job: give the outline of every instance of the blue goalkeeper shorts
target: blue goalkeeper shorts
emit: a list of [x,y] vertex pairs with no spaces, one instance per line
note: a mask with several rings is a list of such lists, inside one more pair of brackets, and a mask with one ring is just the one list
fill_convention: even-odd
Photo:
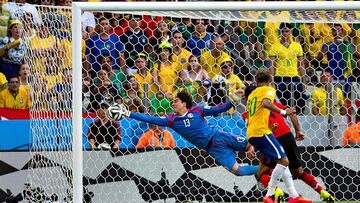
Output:
[[205,149],[215,160],[217,164],[222,166],[231,171],[231,170],[236,162],[237,153],[235,152],[240,151],[245,151],[248,142],[246,137],[242,135],[239,135],[227,132],[218,131],[213,137],[208,145]]
[[271,161],[278,160],[282,158],[287,157],[283,148],[274,136],[273,134],[269,134],[261,137],[252,137],[249,139],[249,143],[255,147],[256,149],[260,151],[265,158]]

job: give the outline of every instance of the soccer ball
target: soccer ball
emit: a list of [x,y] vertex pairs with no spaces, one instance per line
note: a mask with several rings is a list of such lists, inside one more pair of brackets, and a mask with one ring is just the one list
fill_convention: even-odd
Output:
[[117,121],[121,120],[125,115],[125,114],[124,110],[122,106],[116,103],[115,103],[109,107],[106,112],[107,119],[108,117],[110,120]]

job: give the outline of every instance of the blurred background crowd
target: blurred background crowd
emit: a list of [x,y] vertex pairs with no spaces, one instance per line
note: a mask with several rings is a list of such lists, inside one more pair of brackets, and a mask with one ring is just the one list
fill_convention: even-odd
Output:
[[[298,114],[328,115],[332,114],[349,115],[349,122],[359,106],[360,54],[360,24],[352,23],[360,18],[360,13],[353,11],[294,12],[285,11],[243,12],[250,20],[242,21],[184,18],[116,13],[92,12],[82,12],[83,39],[82,43],[83,61],[83,112],[96,112],[102,102],[124,104],[132,111],[166,114],[172,113],[171,102],[178,91],[187,90],[193,97],[194,103],[213,105],[221,104],[229,92],[236,92],[253,83],[256,71],[262,67],[268,68],[274,77],[274,86],[277,90],[277,97],[283,104],[297,108]],[[1,2],[0,19],[0,108],[26,109],[31,107],[35,110],[52,110],[71,111],[71,83],[72,79],[71,60],[71,0],[44,0],[29,2],[30,1]],[[314,20],[322,18],[328,22],[302,23],[293,19]],[[240,104],[234,112],[243,111],[245,106]],[[347,20],[343,23],[333,22],[338,19]],[[266,21],[256,21],[259,17]],[[47,6],[63,6],[57,8]]]

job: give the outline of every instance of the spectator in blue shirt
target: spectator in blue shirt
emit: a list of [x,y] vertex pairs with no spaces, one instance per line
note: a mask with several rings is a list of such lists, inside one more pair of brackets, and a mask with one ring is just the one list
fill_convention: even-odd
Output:
[[354,45],[347,41],[343,38],[344,32],[343,28],[341,24],[333,24],[332,27],[333,40],[330,42],[323,45],[322,49],[319,53],[318,60],[322,60],[325,55],[328,61],[327,69],[326,70],[332,73],[334,81],[344,85],[343,89],[345,94],[348,95],[350,88],[349,80],[353,70],[356,66],[356,62],[354,58],[354,54],[355,50]]
[[204,49],[209,49],[210,47],[210,43],[212,38],[210,34],[206,32],[205,22],[206,21],[202,19],[198,19],[194,21],[195,27],[195,32],[187,42],[187,46],[186,48],[190,51],[191,51],[194,56],[199,57],[201,56],[203,48]]
[[129,20],[129,25],[130,29],[128,30],[122,35],[120,37],[121,42],[124,44],[126,52],[124,54],[126,61],[126,66],[128,67],[132,67],[134,66],[134,62],[133,57],[134,57],[139,53],[140,53],[144,52],[144,48],[148,43],[148,38],[142,30],[140,29],[139,24],[141,19],[140,16],[134,16],[133,18]]
[[[99,23],[96,30],[98,32],[92,37],[86,41],[86,51],[87,61],[91,63],[89,65],[96,71],[100,70],[100,64],[98,60],[100,55],[107,54],[111,55],[115,69],[121,69],[125,73],[126,70],[124,62],[124,47],[120,40],[119,36],[113,34],[109,34],[111,28],[109,22],[109,20],[103,17],[99,19]],[[90,67],[86,66],[85,69],[90,70]]]

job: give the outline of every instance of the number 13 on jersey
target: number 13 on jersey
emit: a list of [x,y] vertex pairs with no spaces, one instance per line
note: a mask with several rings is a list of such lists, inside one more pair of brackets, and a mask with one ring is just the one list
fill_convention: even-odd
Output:
[[190,120],[189,119],[185,119],[184,121],[183,119],[184,126],[186,127],[190,127]]

